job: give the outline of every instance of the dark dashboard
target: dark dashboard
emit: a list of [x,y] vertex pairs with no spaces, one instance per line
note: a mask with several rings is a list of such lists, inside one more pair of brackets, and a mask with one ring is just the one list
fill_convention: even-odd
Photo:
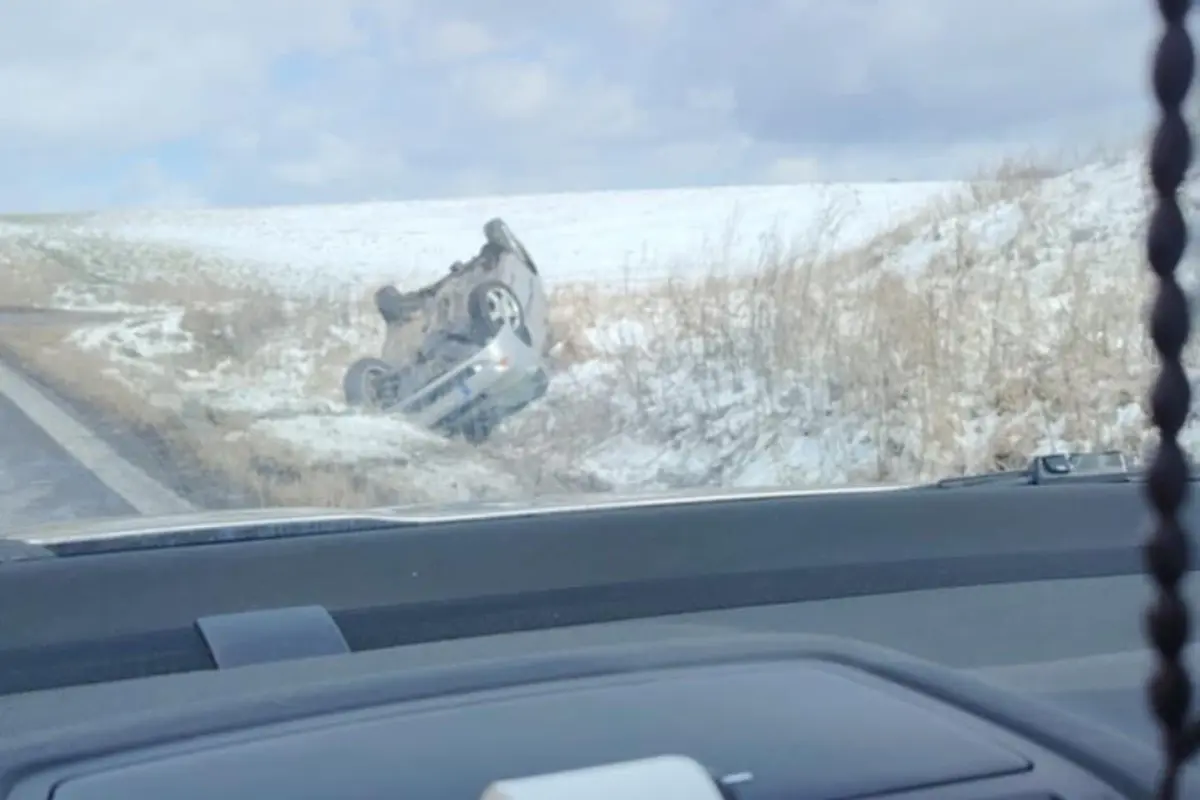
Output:
[[[739,798],[941,797],[945,798],[1149,797],[1159,763],[1152,728],[1135,718],[1148,664],[1127,658],[1141,646],[1140,615],[1149,593],[1138,559],[1139,486],[1113,484],[916,490],[869,495],[770,496],[685,504],[352,529],[343,533],[129,550],[66,547],[2,564],[0,647],[0,797],[46,800],[161,797],[478,797],[491,780],[650,755],[685,753],[715,772],[751,773]],[[1119,669],[1094,663],[1114,654],[1127,660]]]
[[[370,668],[345,655],[312,660],[289,678],[276,662],[221,672],[80,689],[29,701],[73,705],[81,724],[5,736],[2,759],[12,800],[71,800],[239,797],[335,798],[478,797],[491,781],[659,754],[688,754],[718,773],[747,773],[754,778],[739,788],[739,798],[849,798],[864,797],[999,798],[1139,796],[1155,772],[1155,754],[1128,739],[896,652],[824,637],[738,635],[529,653],[520,657],[475,659],[442,666],[402,666],[395,654],[377,653]],[[81,710],[104,694],[122,707],[91,718]],[[177,693],[189,676],[209,689],[184,701]]]

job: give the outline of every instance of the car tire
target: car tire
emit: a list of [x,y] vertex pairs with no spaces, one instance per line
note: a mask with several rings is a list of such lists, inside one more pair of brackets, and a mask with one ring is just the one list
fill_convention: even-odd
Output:
[[343,386],[345,401],[349,406],[377,410],[383,408],[385,404],[379,385],[382,379],[394,371],[390,364],[378,358],[362,358],[350,365],[343,376]]
[[465,422],[459,427],[458,431],[466,442],[473,445],[479,445],[485,443],[490,437],[493,430],[493,425],[489,420],[481,418],[476,418]]
[[534,275],[538,275],[538,268],[524,246],[502,219],[494,218],[486,223],[484,227],[485,238],[488,243],[499,250],[511,253],[521,260]]
[[507,284],[496,280],[488,280],[480,283],[473,288],[468,296],[468,311],[471,323],[472,338],[481,344],[491,341],[505,324],[512,328],[518,337],[527,344],[531,344],[532,339],[525,323],[525,310],[517,296]]
[[377,290],[374,296],[375,304],[381,316],[386,322],[391,323],[402,321],[411,315],[411,302],[406,302],[404,296],[395,286],[387,285]]

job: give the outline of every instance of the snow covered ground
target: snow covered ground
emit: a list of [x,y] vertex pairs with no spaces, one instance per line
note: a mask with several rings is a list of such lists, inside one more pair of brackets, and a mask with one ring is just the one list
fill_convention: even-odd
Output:
[[[539,196],[349,206],[122,213],[10,229],[6,246],[47,256],[81,279],[57,292],[60,302],[136,309],[127,321],[83,329],[71,341],[86,354],[104,354],[122,381],[155,404],[218,418],[227,442],[284,443],[273,455],[300,469],[343,465],[399,488],[402,500],[443,500],[603,489],[629,491],[700,485],[813,485],[907,481],[1019,462],[1035,451],[1076,447],[1142,448],[1146,429],[1140,402],[1149,377],[1136,281],[1145,272],[1138,237],[1145,213],[1140,161],[1119,159],[1046,180],[1005,187],[953,184],[834,185]],[[504,217],[534,254],[551,284],[568,345],[549,395],[477,449],[416,430],[400,420],[351,414],[340,402],[338,381],[348,360],[377,350],[381,324],[356,301],[381,281],[427,281],[478,246],[484,219]],[[694,277],[688,288],[661,289],[662,278]]]
[[189,247],[230,259],[223,280],[267,281],[289,293],[392,281],[419,283],[439,277],[450,263],[473,253],[485,220],[502,216],[535,253],[549,284],[579,283],[640,284],[693,271],[715,256],[732,265],[754,265],[764,235],[772,235],[829,249],[855,247],[881,230],[900,224],[930,200],[962,188],[947,182],[738,187],[497,197],[425,202],[100,214],[67,228],[78,233]]

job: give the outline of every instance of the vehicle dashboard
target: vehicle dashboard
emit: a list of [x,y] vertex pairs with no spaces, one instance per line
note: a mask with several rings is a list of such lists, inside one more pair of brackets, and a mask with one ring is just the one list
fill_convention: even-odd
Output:
[[682,753],[718,772],[750,772],[755,779],[737,789],[741,799],[799,797],[1089,798],[1149,796],[1159,762],[1153,744],[954,669],[1137,647],[1145,587],[1138,556],[1139,486],[1115,484],[913,490],[863,496],[789,496],[348,531],[341,534],[125,551],[81,548],[6,563],[0,601],[0,797],[24,800],[169,797],[478,797],[492,780],[642,756]]
[[[1154,752],[1069,717],[893,651],[826,637],[735,635],[610,645],[427,665],[404,663],[401,652],[347,654],[65,690],[40,700],[73,706],[81,724],[8,732],[0,759],[10,800],[71,800],[239,797],[335,798],[478,797],[492,780],[661,754],[687,754],[718,773],[748,773],[753,779],[738,788],[738,798],[843,798],[864,797],[999,798],[1139,796],[1155,770]],[[80,713],[90,702],[109,707],[105,713]],[[10,703],[9,723],[20,722],[22,708]],[[23,712],[34,715],[38,699],[29,695]]]

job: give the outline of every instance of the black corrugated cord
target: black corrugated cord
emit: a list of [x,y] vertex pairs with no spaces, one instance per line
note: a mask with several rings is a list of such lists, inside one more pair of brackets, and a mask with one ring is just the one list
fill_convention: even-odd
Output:
[[1195,53],[1185,22],[1191,0],[1156,0],[1164,27],[1153,58],[1152,83],[1160,114],[1149,154],[1149,172],[1156,202],[1150,218],[1146,242],[1148,261],[1157,278],[1157,291],[1147,325],[1161,365],[1150,395],[1152,420],[1159,433],[1159,445],[1149,468],[1145,493],[1153,514],[1153,529],[1144,547],[1146,565],[1157,593],[1145,616],[1146,634],[1156,654],[1156,664],[1147,686],[1148,698],[1161,731],[1164,761],[1156,795],[1164,800],[1175,800],[1181,768],[1200,747],[1200,726],[1191,717],[1192,683],[1182,656],[1190,631],[1189,611],[1180,592],[1180,582],[1190,566],[1190,547],[1179,513],[1188,496],[1190,465],[1178,439],[1191,405],[1191,389],[1181,358],[1191,330],[1188,300],[1175,275],[1188,243],[1188,228],[1177,197],[1192,161],[1192,138],[1184,116],[1184,104],[1193,80]]

